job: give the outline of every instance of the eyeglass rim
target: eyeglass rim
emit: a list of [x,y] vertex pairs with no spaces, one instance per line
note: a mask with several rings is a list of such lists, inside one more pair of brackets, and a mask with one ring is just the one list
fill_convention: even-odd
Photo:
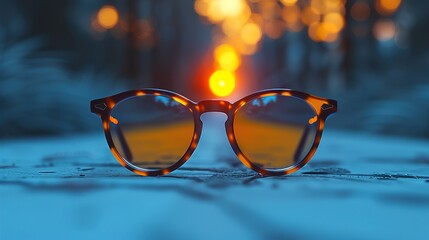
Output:
[[[91,112],[95,113],[101,118],[106,139],[113,155],[122,166],[135,173],[144,176],[155,176],[168,174],[181,166],[188,161],[198,144],[202,131],[202,122],[199,117],[208,110],[203,106],[214,104],[221,104],[225,106],[218,106],[219,109],[212,112],[223,112],[228,116],[225,126],[229,142],[233,150],[241,162],[247,167],[262,175],[274,176],[290,174],[298,170],[307,164],[311,159],[318,147],[321,139],[326,118],[337,111],[337,101],[312,95],[304,92],[283,88],[275,88],[258,91],[242,98],[232,104],[226,101],[220,100],[207,100],[195,102],[175,92],[163,89],[151,88],[144,88],[146,89],[132,90],[123,92],[103,98],[92,100],[90,104]],[[111,134],[109,121],[111,112],[118,103],[134,97],[143,96],[145,95],[166,96],[175,100],[187,108],[192,112],[194,120],[194,131],[191,143],[186,151],[180,159],[175,163],[168,167],[156,170],[152,170],[138,167],[130,163],[121,156],[115,145]],[[238,146],[233,129],[233,125],[235,114],[241,107],[254,99],[266,96],[274,96],[276,95],[288,96],[298,98],[308,103],[314,110],[317,116],[318,125],[316,135],[313,144],[304,159],[286,168],[273,170],[261,168],[248,159]]]

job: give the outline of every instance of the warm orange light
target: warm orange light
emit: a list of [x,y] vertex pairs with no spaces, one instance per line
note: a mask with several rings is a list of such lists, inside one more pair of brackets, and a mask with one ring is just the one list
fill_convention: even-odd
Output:
[[332,24],[328,23],[320,23],[316,22],[312,24],[311,24],[308,30],[309,37],[314,41],[319,42],[332,42],[336,41],[338,37],[338,33],[334,31],[336,29],[335,28]]
[[269,38],[273,39],[277,39],[281,37],[283,33],[283,22],[278,20],[273,20],[264,23],[264,31]]
[[213,23],[217,23],[222,21],[223,20],[225,16],[221,14],[220,13],[220,6],[217,4],[212,3],[208,5],[206,15],[210,22],[211,21]]
[[326,11],[325,0],[312,0],[310,3],[310,7],[311,7],[313,11],[317,12],[318,14],[322,14]]
[[266,93],[268,94],[263,94],[259,96],[261,98],[273,96],[276,96],[278,94],[276,93]]
[[242,55],[250,55],[254,54],[257,50],[257,45],[250,45],[239,42],[235,43],[235,45],[238,52]]
[[[201,15],[206,15],[211,22],[219,22],[225,19],[225,18],[238,16],[243,10],[245,8],[245,4],[243,0],[217,0],[215,1],[207,1],[207,10],[204,9],[205,6],[196,4],[195,7],[198,11],[202,11],[204,13]],[[201,1],[203,0],[198,0]]]
[[386,9],[391,10],[396,10],[399,6],[401,4],[401,0],[380,0],[380,5]]
[[118,120],[112,116],[110,116],[110,120],[113,124],[117,125],[118,124]]
[[309,119],[309,121],[308,121],[310,125],[314,123],[319,119],[317,118],[319,117],[315,116],[314,117]]
[[214,53],[215,59],[218,63],[221,68],[227,70],[231,71],[235,71],[239,66],[241,62],[240,56],[236,52],[233,47],[227,44],[222,44],[216,48]]
[[320,42],[321,41],[318,31],[319,27],[320,29],[320,24],[319,22],[315,22],[311,24],[308,28],[308,34],[311,39],[316,42]]
[[212,74],[209,80],[209,86],[212,92],[216,95],[222,97],[227,96],[231,94],[235,87],[235,79],[234,75],[230,72],[225,70],[218,70]]
[[307,7],[302,11],[301,18],[302,22],[309,26],[310,25],[315,22],[316,22],[320,20],[320,14],[312,9],[311,7]]
[[172,99],[179,103],[185,106],[189,105],[188,104],[187,102],[177,97],[173,96],[172,98],[174,98]]
[[323,0],[324,4],[324,11],[325,13],[332,12],[342,12],[344,9],[345,0]]
[[282,3],[286,6],[291,6],[297,3],[297,0],[281,0]]
[[251,22],[244,25],[241,31],[241,38],[244,43],[249,45],[253,45],[259,42],[262,36],[262,32],[260,28],[257,24]]
[[194,4],[194,8],[197,13],[203,16],[207,16],[208,12],[208,10],[209,4],[207,0],[196,0]]
[[290,7],[284,7],[281,14],[284,21],[287,23],[293,24],[299,21],[300,17],[300,9],[298,6],[294,5]]
[[325,25],[328,29],[327,30],[332,33],[336,33],[340,31],[344,26],[345,22],[343,17],[341,14],[334,12],[330,13],[324,16],[323,21],[323,22],[327,24]]
[[228,18],[222,22],[222,30],[228,37],[233,38],[239,35],[241,29],[245,21],[242,21],[242,19],[236,18]]
[[294,32],[301,31],[302,29],[302,25],[300,21],[301,14],[301,10],[299,6],[295,5],[291,5],[293,6],[285,6],[282,11],[281,14],[285,24],[285,28],[290,31]]
[[378,12],[383,15],[389,15],[395,12],[399,7],[401,3],[401,0],[377,0],[376,4],[375,5],[377,12]]
[[[297,32],[308,26],[309,35],[312,40],[319,42],[335,42],[341,37],[341,33],[345,26],[346,4],[346,0],[243,0],[195,0],[194,9],[201,16],[205,17],[209,22],[218,26],[214,36],[215,43],[222,42],[228,42],[239,55],[253,55],[258,49],[258,44],[265,35],[269,38],[273,39],[277,39],[281,37],[285,31],[290,32]],[[369,13],[368,4],[363,0],[355,0],[353,5],[354,7],[352,14],[354,18],[367,19]],[[402,0],[373,0],[380,5],[387,9],[397,9]],[[222,66],[223,61],[218,61],[216,68],[226,69],[232,71],[237,67],[228,67]]]
[[228,37],[233,38],[239,37],[241,29],[246,22],[248,21],[252,14],[250,7],[246,4],[243,7],[242,11],[237,15],[232,17],[225,18],[221,24],[222,30]]
[[103,6],[98,12],[97,16],[97,20],[100,26],[106,29],[110,29],[116,26],[118,22],[119,18],[119,15],[115,7],[107,5],[108,6]]
[[234,16],[239,15],[243,8],[243,0],[218,0],[216,1],[211,1],[213,2],[217,2],[218,5],[219,3],[219,7],[220,13],[226,16]]

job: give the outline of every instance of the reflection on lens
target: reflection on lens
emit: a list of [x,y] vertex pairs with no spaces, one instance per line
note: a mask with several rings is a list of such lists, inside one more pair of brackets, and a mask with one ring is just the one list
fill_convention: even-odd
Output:
[[257,98],[248,102],[237,111],[234,120],[234,132],[237,143],[243,154],[254,164],[262,168],[270,170],[280,170],[291,166],[303,160],[310,150],[314,141],[317,132],[318,124],[317,116],[313,108],[302,99],[286,96],[276,95]]
[[169,167],[180,160],[187,150],[191,143],[194,131],[194,124],[193,115],[190,109],[179,102],[170,97],[165,96],[145,95],[127,99],[120,102],[115,106],[111,113],[110,122],[110,130],[114,144],[121,157],[133,165],[144,169],[157,170]]

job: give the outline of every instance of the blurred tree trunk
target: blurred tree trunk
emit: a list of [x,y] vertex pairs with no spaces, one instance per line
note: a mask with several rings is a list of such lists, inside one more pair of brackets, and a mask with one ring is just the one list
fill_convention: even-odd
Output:
[[127,78],[132,79],[137,79],[139,76],[139,67],[138,69],[139,63],[138,52],[136,48],[137,44],[138,25],[138,21],[137,17],[138,9],[137,0],[127,0],[127,7],[128,11],[127,16],[127,25],[128,31],[126,37],[126,53],[124,70],[124,74]]

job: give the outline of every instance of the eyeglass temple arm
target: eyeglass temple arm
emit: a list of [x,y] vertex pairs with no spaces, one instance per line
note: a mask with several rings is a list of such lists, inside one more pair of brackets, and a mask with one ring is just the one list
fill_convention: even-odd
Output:
[[116,133],[121,146],[124,152],[125,158],[126,156],[127,161],[132,162],[133,158],[132,154],[125,138],[122,130],[120,126],[118,121],[115,119],[117,121],[113,122],[112,120],[109,120],[113,123],[112,126],[113,129]]

